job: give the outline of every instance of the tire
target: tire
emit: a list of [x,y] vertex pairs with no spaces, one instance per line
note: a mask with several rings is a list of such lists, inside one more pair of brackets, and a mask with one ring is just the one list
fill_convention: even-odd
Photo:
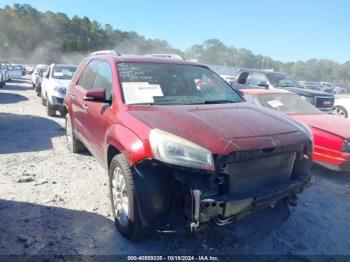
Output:
[[47,115],[50,116],[56,116],[56,111],[51,105],[48,100],[47,102],[46,100],[46,107]]
[[66,141],[68,150],[72,153],[79,153],[85,150],[85,148],[83,144],[78,140],[75,138],[73,130],[71,123],[71,120],[69,114],[66,114],[65,121],[66,137]]
[[[146,227],[142,226],[140,220],[137,206],[136,191],[132,174],[127,160],[122,154],[117,154],[119,155],[114,156],[111,162],[109,170],[109,183],[110,193],[111,199],[112,211],[117,229],[126,239],[132,240],[136,240],[144,237],[148,231]],[[117,199],[119,195],[121,197],[120,202],[119,207],[115,206],[116,197]],[[124,186],[117,186],[123,184],[121,181],[118,184],[117,180],[118,177],[124,179]],[[125,206],[127,206],[127,213],[125,216]],[[121,191],[116,189],[122,187]],[[127,204],[125,203],[125,199],[127,199]],[[126,191],[126,198],[125,195],[125,189]],[[122,197],[124,194],[124,198]]]
[[336,106],[335,112],[336,114],[337,115],[341,117],[348,118],[348,116],[349,116],[347,111],[344,107],[340,106]]
[[35,86],[35,92],[36,92],[38,97],[41,97],[41,88],[40,84],[39,84]]
[[41,104],[44,106],[46,106],[46,101],[42,93],[41,96]]

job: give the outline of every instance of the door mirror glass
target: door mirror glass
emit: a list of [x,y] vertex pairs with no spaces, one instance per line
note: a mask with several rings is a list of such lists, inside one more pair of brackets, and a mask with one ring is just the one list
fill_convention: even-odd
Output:
[[106,102],[105,89],[99,88],[95,88],[88,90],[86,93],[84,100],[87,101],[105,102]]

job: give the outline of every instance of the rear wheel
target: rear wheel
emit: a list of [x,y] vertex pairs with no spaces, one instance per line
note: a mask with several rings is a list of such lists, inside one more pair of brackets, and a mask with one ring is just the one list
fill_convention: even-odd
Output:
[[85,147],[84,146],[80,141],[75,138],[74,133],[72,127],[71,120],[69,114],[66,114],[65,122],[66,132],[66,141],[68,150],[73,153],[78,153],[84,151]]
[[115,221],[115,224],[120,233],[127,239],[134,240],[141,238],[145,235],[147,231],[145,227],[141,225],[137,208],[136,191],[134,184],[133,177],[127,160],[121,153],[112,159],[109,171],[109,179],[112,210]]
[[44,106],[46,106],[46,99],[45,99],[43,94],[41,92],[41,104]]
[[336,115],[340,116],[341,117],[348,118],[348,113],[346,109],[344,107],[340,106],[336,106],[336,110],[335,111]]

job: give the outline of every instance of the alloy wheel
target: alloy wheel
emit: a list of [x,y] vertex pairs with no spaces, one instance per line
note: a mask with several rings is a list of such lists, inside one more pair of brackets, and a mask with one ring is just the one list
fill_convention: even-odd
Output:
[[347,112],[345,111],[346,110],[340,107],[336,107],[335,113],[337,113],[335,114],[341,117],[346,118],[347,118]]
[[120,167],[116,167],[113,172],[112,181],[112,192],[113,202],[114,206],[113,206],[116,216],[116,217],[121,225],[126,226],[128,223],[128,215],[129,203],[127,189],[125,180],[123,172],[121,168]]

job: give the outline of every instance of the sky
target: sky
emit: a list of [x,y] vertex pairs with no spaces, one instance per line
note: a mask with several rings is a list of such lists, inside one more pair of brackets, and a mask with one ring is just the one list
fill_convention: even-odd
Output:
[[156,38],[166,40],[174,47],[183,50],[194,44],[200,44],[207,39],[216,38],[230,46],[249,49],[254,53],[269,56],[284,62],[317,58],[326,58],[341,62],[350,61],[350,0],[217,0],[105,0],[92,1],[84,0],[28,0],[24,1],[0,0],[0,8],[17,3],[27,3],[41,11],[65,12],[69,17],[77,15],[82,17],[86,16],[103,24],[111,24],[114,28],[127,31],[134,31],[148,38]]

